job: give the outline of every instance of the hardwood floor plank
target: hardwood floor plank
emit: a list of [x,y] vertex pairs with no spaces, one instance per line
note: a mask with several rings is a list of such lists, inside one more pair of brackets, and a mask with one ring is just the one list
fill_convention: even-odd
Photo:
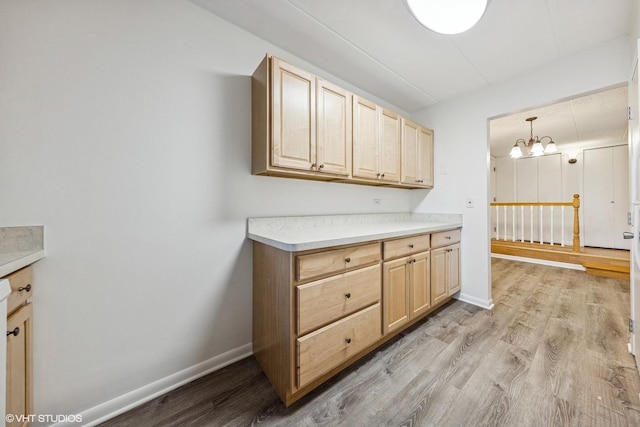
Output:
[[629,314],[629,285],[624,280],[589,276],[583,272],[493,258],[492,263],[494,309],[486,310],[458,301],[448,304],[425,320],[413,326],[289,407],[284,407],[253,357],[247,358],[157,398],[103,424],[107,426],[362,426],[569,426],[640,426],[640,376],[626,345],[629,338],[626,325]]

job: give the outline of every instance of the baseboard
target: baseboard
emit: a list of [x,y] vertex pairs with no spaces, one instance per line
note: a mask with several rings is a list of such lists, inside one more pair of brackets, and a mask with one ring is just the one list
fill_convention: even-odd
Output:
[[[210,373],[229,365],[252,354],[252,344],[249,343],[173,374],[91,408],[80,413],[82,417],[82,426],[95,426],[159,396]],[[77,427],[77,423],[62,422],[51,425],[57,427]]]
[[543,265],[563,268],[583,271],[587,271],[585,267],[579,264],[566,263],[562,262],[540,259],[532,258],[501,254],[491,253],[491,258],[497,258],[530,263]]
[[457,300],[471,304],[482,308],[489,309],[493,309],[494,305],[492,299],[486,300],[477,298],[468,294],[460,293],[456,298]]

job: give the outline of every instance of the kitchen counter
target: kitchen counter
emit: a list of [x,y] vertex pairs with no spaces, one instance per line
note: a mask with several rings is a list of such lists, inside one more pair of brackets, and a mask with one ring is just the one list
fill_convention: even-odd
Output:
[[27,226],[25,227],[0,227],[0,277],[3,277],[37,261],[44,257],[43,226]]
[[462,227],[462,214],[403,213],[394,213],[390,214],[365,214],[343,215],[253,218],[248,218],[248,238],[286,251],[292,252],[365,242],[375,240],[401,237],[415,234],[442,231]]

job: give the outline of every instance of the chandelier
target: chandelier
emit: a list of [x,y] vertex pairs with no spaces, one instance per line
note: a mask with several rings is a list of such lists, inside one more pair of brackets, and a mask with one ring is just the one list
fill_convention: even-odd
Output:
[[[549,154],[559,152],[554,142],[550,136],[544,136],[541,138],[533,135],[533,121],[537,119],[537,117],[528,117],[530,118],[524,119],[530,123],[530,137],[528,142],[521,138],[517,139],[510,153],[510,158],[519,158],[524,155],[533,156],[541,156],[544,154]],[[546,139],[549,140],[545,147],[541,142]],[[521,142],[522,147],[519,146]]]

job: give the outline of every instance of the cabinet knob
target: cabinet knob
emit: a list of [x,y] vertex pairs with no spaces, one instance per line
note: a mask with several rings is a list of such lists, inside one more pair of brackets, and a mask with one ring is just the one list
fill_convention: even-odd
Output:
[[413,244],[409,244],[409,248],[413,249],[414,247],[414,245]]
[[30,292],[31,290],[31,285],[29,284],[25,287],[19,287],[17,290],[20,292],[25,291]]
[[350,257],[347,257],[345,260],[346,263],[349,263],[351,261]]
[[7,331],[6,336],[8,336],[13,335],[17,337],[18,336],[20,332],[20,328],[19,327],[15,327],[13,331]]
[[348,300],[351,296],[351,293],[346,293],[345,296]]
[[316,168],[316,163],[312,163],[311,166],[312,170],[314,168]]
[[381,175],[381,178],[384,178],[385,174],[383,172]]
[[319,166],[319,170],[320,169],[324,168],[324,164],[322,164]]
[[445,239],[450,240],[451,240],[451,236],[445,236]]
[[351,343],[351,338],[345,338],[346,343],[349,344]]

